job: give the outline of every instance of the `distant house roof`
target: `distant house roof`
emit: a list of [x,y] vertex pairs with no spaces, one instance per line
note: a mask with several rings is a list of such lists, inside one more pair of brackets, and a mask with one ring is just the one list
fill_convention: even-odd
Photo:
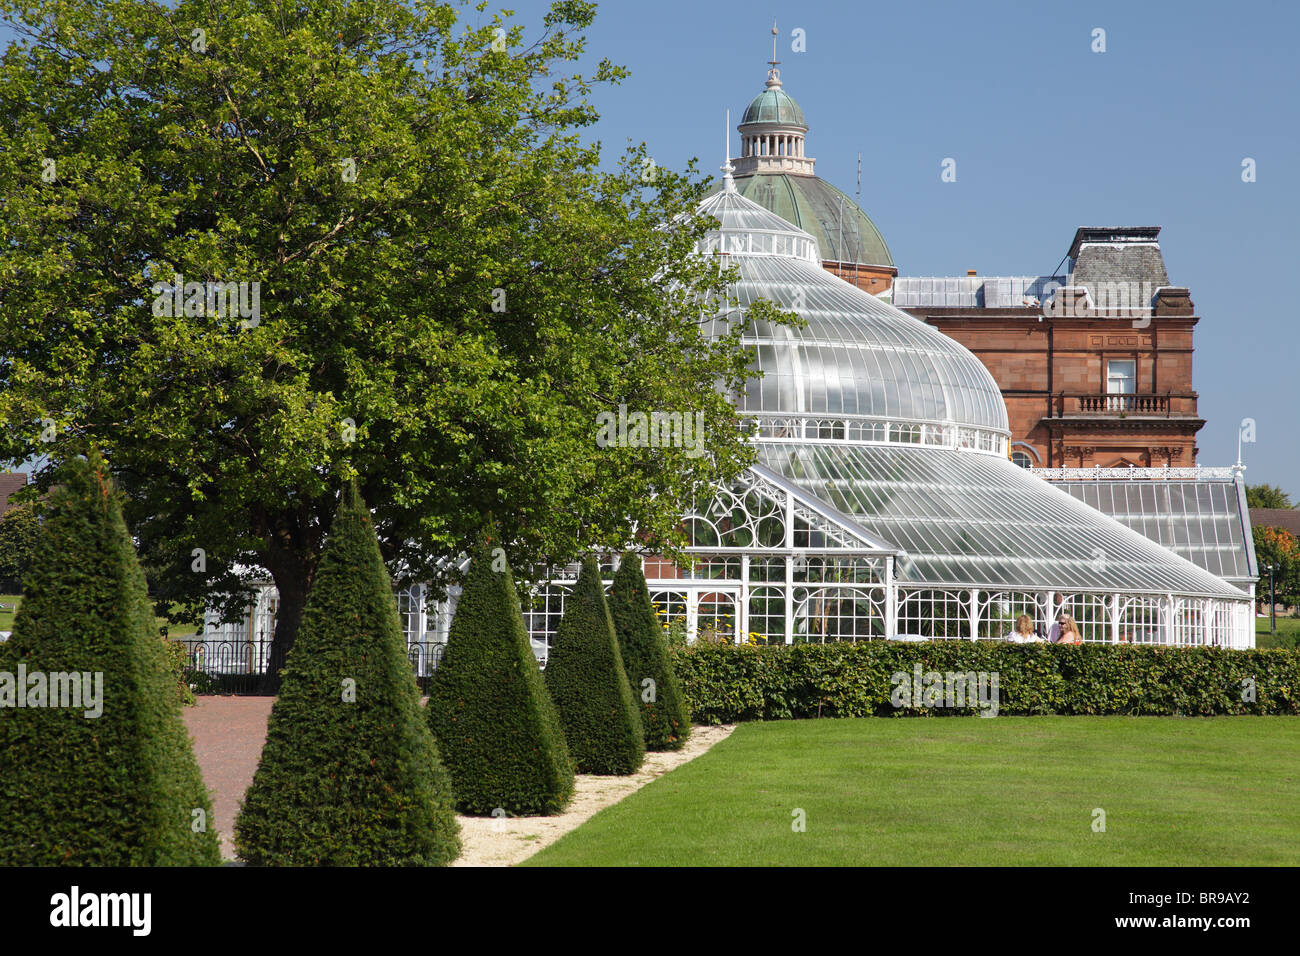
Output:
[[27,474],[19,472],[20,473],[0,473],[0,515],[10,508],[9,499],[16,492],[27,485]]
[[1300,536],[1300,510],[1292,509],[1274,509],[1252,508],[1250,514],[1252,525],[1257,526],[1282,528],[1289,531],[1293,534]]

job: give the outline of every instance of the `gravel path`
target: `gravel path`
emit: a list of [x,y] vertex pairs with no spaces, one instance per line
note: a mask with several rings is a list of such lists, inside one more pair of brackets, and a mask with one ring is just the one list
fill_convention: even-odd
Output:
[[579,775],[576,779],[575,797],[567,810],[559,815],[492,819],[488,818],[460,816],[463,852],[452,866],[510,866],[525,859],[580,825],[600,810],[621,800],[653,780],[700,755],[725,738],[735,729],[731,726],[695,726],[681,751],[648,753],[642,770],[631,776],[607,776]]
[[[708,727],[696,726],[682,751],[647,754],[645,765],[637,774],[625,777],[578,775],[575,797],[566,813],[549,817],[527,817],[500,819],[461,816],[463,851],[455,866],[507,866],[520,862],[593,816],[597,811],[620,800],[655,779],[704,752],[730,734],[735,726]],[[206,784],[213,793],[215,825],[220,834],[223,858],[234,859],[233,826],[239,801],[251,783],[265,739],[273,697],[200,697],[197,706],[185,709],[184,716]]]

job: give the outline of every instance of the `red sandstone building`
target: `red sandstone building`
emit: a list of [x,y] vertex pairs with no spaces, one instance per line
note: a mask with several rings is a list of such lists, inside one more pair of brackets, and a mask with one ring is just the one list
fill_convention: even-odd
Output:
[[1197,415],[1197,394],[1192,386],[1194,327],[1198,321],[1188,290],[1169,283],[1158,241],[1159,227],[1079,227],[1067,255],[1068,270],[1057,276],[921,278],[900,276],[891,287],[893,304],[942,330],[976,354],[995,377],[1006,401],[1012,434],[1012,457],[1021,465],[1037,467],[1180,467],[1197,463],[1196,434],[1205,422]]

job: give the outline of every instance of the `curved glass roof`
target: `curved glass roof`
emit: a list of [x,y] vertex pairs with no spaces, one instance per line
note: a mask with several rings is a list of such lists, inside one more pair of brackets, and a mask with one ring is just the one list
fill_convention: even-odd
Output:
[[[955,340],[822,269],[816,239],[736,192],[729,173],[721,192],[705,200],[698,210],[720,222],[700,243],[700,251],[721,255],[740,275],[733,289],[745,324],[742,341],[755,350],[755,365],[765,373],[735,398],[741,412],[759,420],[755,442],[759,464],[848,518],[865,533],[906,552],[898,559],[896,581],[903,586],[1164,595],[1244,601],[1244,592],[1006,459],[1007,413],[997,384],[979,360]],[[762,297],[804,317],[807,326],[796,329],[745,318],[744,309]],[[718,331],[737,319],[734,314],[716,319]]]
[[749,320],[743,342],[755,350],[755,365],[765,376],[752,380],[737,401],[741,412],[770,415],[841,415],[940,425],[965,425],[1009,435],[1006,408],[995,380],[974,355],[943,333],[821,269],[820,254],[813,237],[737,193],[726,189],[703,201],[698,210],[719,220],[721,226],[702,241],[700,251],[723,253],[741,275],[733,290],[742,310],[760,297],[803,316],[807,324],[800,330]]
[[1242,591],[1003,458],[941,448],[854,445],[842,442],[757,441],[758,462],[850,517],[864,530],[908,552],[898,565],[898,583],[928,586],[955,585],[997,589],[1113,591],[1177,594],[1243,600]]

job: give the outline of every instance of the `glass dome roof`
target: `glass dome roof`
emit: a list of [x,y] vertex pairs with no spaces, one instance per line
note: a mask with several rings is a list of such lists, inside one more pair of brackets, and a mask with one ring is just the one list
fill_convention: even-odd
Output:
[[1010,462],[1006,456],[1009,433],[1005,403],[992,376],[972,353],[942,333],[823,270],[815,238],[736,192],[729,173],[720,192],[707,198],[698,209],[720,223],[700,241],[700,251],[721,255],[740,275],[733,289],[741,310],[762,297],[804,317],[807,326],[796,329],[748,319],[742,342],[756,350],[755,365],[766,374],[750,382],[736,401],[740,410],[759,420],[758,462],[901,552],[896,580],[908,586],[1175,593],[1241,601],[1242,591]]
[[938,426],[967,426],[1009,436],[1006,407],[994,378],[972,353],[943,333],[823,270],[816,239],[738,193],[728,184],[724,190],[705,199],[698,212],[717,218],[721,226],[702,241],[699,251],[724,254],[741,275],[733,290],[742,311],[758,298],[766,299],[805,318],[807,326],[797,329],[750,320],[743,342],[755,350],[755,365],[765,376],[751,381],[737,401],[740,411],[756,415],[833,416]]

